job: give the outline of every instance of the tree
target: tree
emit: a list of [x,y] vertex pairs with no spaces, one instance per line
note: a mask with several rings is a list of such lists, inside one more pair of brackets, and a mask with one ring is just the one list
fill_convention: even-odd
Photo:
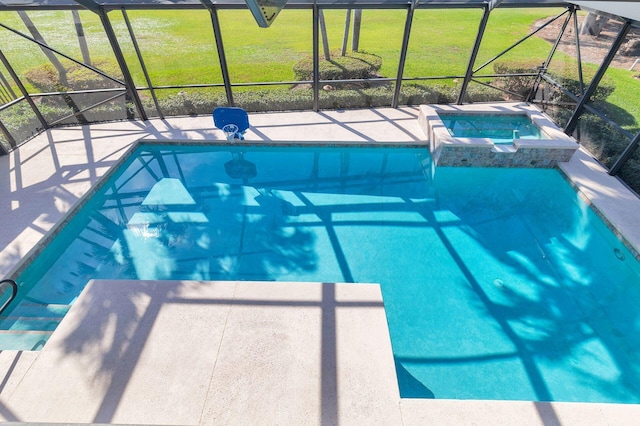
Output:
[[341,56],[345,56],[346,54],[348,40],[350,24],[351,16],[351,9],[347,9],[346,14],[344,31],[342,47],[341,54]]
[[91,65],[91,61],[84,31],[78,10],[72,10],[72,13],[79,45],[82,55],[84,64]]
[[360,33],[362,14],[362,9],[355,9],[354,20],[353,32],[352,43],[352,51],[357,52],[359,49],[359,43]]
[[607,22],[608,22],[609,18],[595,13],[589,12],[584,19],[580,27],[579,32],[580,35],[587,35],[598,36],[601,32]]
[[323,46],[324,56],[327,61],[331,60],[330,53],[328,39],[326,26],[325,21],[324,14],[322,9],[318,10],[319,25],[320,27]]

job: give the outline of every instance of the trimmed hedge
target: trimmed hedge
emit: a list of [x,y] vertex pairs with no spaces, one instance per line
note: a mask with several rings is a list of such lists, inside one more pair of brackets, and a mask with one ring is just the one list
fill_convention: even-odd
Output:
[[[310,110],[313,106],[313,90],[309,88],[296,89],[283,88],[275,89],[234,92],[234,103],[250,112],[288,111],[293,110]],[[382,86],[354,89],[320,91],[319,105],[321,109],[351,109],[390,106],[394,91],[392,84]],[[210,114],[216,106],[228,106],[225,92],[217,91],[181,92],[158,99],[164,116],[204,115]],[[442,104],[456,102],[459,92],[459,86],[436,85],[404,84],[401,89],[399,101],[399,105]],[[4,111],[0,118],[17,139],[28,139],[40,126],[26,101]],[[98,106],[84,113],[88,122],[98,122],[122,120],[133,115],[133,106],[120,100]],[[72,112],[70,108],[62,103],[42,102],[37,106],[48,121],[53,121]],[[501,92],[482,86],[470,86],[466,97],[473,102],[487,102],[497,99]],[[142,96],[143,105],[149,116],[156,116],[155,105],[149,96]],[[66,124],[76,124],[77,120],[71,117]]]
[[[599,84],[591,98],[591,102],[605,101],[613,92],[615,89],[615,84],[605,75]],[[576,77],[556,74],[551,72],[548,74],[559,84],[572,93],[576,95],[580,94],[580,82]],[[583,78],[585,82],[585,91],[595,72],[584,69]],[[553,100],[560,102],[575,102],[565,95],[563,93],[560,98]]]
[[[281,89],[246,91],[234,93],[234,103],[250,112],[286,111],[291,110],[307,110],[313,108],[313,90],[309,88]],[[355,89],[320,91],[319,106],[323,109],[349,109],[390,106],[394,91],[393,85],[388,85]],[[219,92],[204,92],[188,93],[182,92],[159,99],[160,106],[164,115],[170,116],[210,114],[216,106],[227,106],[226,94]],[[452,103],[456,101],[460,90],[459,86],[404,84],[401,89],[399,101],[401,105],[437,104]],[[501,95],[500,91],[482,86],[470,86],[466,95],[473,102],[487,102],[496,99]],[[151,110],[156,108],[148,97],[143,100],[146,109]]]
[[636,149],[635,153],[632,158],[629,159],[621,170],[620,173],[620,178],[628,185],[638,194],[640,194],[640,152]]
[[[526,99],[537,77],[518,76],[496,78],[494,82],[495,86],[500,88],[517,94]],[[511,62],[496,61],[493,65],[495,74],[514,74],[537,73],[541,64],[538,62],[532,60],[528,61],[509,61]],[[576,76],[567,74],[562,74],[552,71],[547,72],[551,78],[571,93],[578,95],[580,92],[580,83]],[[611,79],[605,76],[601,81],[591,99],[593,102],[604,101],[615,90],[615,85]],[[583,80],[588,84],[592,79],[595,73],[592,69],[585,68],[583,71]],[[557,93],[558,97],[550,100],[558,102],[574,102],[571,98],[558,91]]]
[[[39,107],[48,121],[54,121],[76,111],[76,116],[67,120],[63,124],[87,124],[91,122],[135,118],[123,104],[127,103],[120,98],[82,113],[80,111],[102,101],[112,95],[103,93],[68,94],[64,92],[74,91],[115,88],[122,88],[119,84],[85,67],[65,59],[61,63],[65,70],[65,75],[61,76],[57,69],[50,62],[30,69],[25,72],[25,78],[33,86],[42,92],[63,92],[58,96],[47,96],[41,98]],[[118,64],[110,60],[96,60],[93,66],[98,69],[115,78],[122,78]]]
[[[331,60],[327,61],[324,57],[320,57],[319,68],[319,80],[365,79],[375,76],[382,65],[382,58],[374,54],[363,52],[350,52],[344,56],[341,56],[340,51],[330,53]],[[294,65],[293,69],[296,79],[302,81],[313,80],[313,58],[309,55]]]
[[578,121],[578,129],[580,133],[580,144],[590,151],[599,161],[609,168],[613,165],[615,161],[626,147],[630,141],[625,135],[617,131],[615,128],[604,122],[596,115],[584,112],[580,117]]
[[[74,90],[86,90],[112,88],[121,86],[85,67],[69,61],[63,61],[62,64],[66,71],[66,81],[62,81],[60,75],[55,67],[49,62],[42,65],[30,69],[25,72],[25,78],[30,84],[42,92],[60,92]],[[102,71],[106,74],[118,79],[123,79],[117,63],[109,60],[99,60],[94,62],[93,67]]]
[[[530,76],[511,76],[507,77],[502,77],[494,79],[494,85],[499,88],[518,95],[525,100],[528,96],[537,77]],[[530,60],[531,61],[513,62],[506,62],[498,61],[494,62],[493,67],[495,74],[517,74],[538,73],[540,65],[538,61]]]

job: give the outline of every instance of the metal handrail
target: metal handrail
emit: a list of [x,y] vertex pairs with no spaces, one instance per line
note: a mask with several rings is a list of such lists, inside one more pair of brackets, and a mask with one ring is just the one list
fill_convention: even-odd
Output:
[[18,290],[18,286],[16,282],[13,280],[9,279],[5,279],[1,281],[0,282],[0,291],[4,290],[1,287],[5,285],[5,284],[9,284],[10,285],[12,289],[12,293],[10,297],[0,308],[0,316],[8,306],[15,298],[17,295]]

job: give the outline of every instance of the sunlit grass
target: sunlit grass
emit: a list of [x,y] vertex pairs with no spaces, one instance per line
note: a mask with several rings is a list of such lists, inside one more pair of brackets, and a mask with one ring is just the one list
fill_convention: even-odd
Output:
[[[165,86],[222,82],[222,74],[209,13],[204,10],[134,10],[127,12],[152,84]],[[231,83],[243,83],[294,80],[293,65],[312,54],[312,11],[285,8],[269,29],[259,28],[248,10],[222,10],[218,12]],[[464,75],[482,16],[482,8],[470,9],[417,9],[415,13],[403,77],[450,76]],[[381,76],[396,77],[407,10],[363,10],[359,49],[382,57]],[[530,33],[536,21],[558,14],[562,9],[498,9],[492,12],[475,64],[476,68]],[[70,11],[29,11],[29,15],[47,42],[56,49],[79,60],[82,58]],[[3,52],[20,75],[29,69],[48,62],[38,46],[2,29],[0,43]],[[639,83],[628,71],[611,69],[607,75],[615,82],[616,88],[609,101],[634,117],[640,117],[640,107],[636,101]],[[83,10],[81,16],[92,60],[115,59],[98,16]],[[109,16],[137,86],[147,86],[121,11],[110,11]],[[532,37],[499,60],[504,61],[544,61],[552,45],[537,37]],[[330,51],[338,51],[342,47],[346,10],[324,10]],[[27,34],[27,30],[16,12],[1,12],[0,22]],[[490,64],[481,72],[491,74],[493,70]],[[350,33],[347,48],[352,47]]]
[[615,88],[613,92],[607,99],[608,103],[624,111],[624,116],[621,120],[616,120],[622,127],[634,133],[640,130],[640,103],[637,101],[640,90],[640,82],[636,75],[639,73],[623,69],[609,68],[605,76],[615,82]]
[[[312,52],[312,22],[311,11],[285,9],[269,29],[258,28],[248,10],[224,10],[219,12],[226,57],[232,78],[241,82],[293,79],[293,64]],[[220,79],[219,63],[209,14],[205,11],[128,11],[129,17],[144,60],[151,74],[163,84],[194,83],[193,79],[199,74],[208,76],[215,68]],[[457,10],[418,10],[415,14],[405,72],[406,76],[459,75],[466,67],[482,13],[480,9]],[[394,76],[397,71],[406,15],[405,10],[363,10],[359,49],[383,57],[380,73],[385,76]],[[537,18],[555,14],[556,10],[525,9],[516,10],[495,11],[489,25],[494,29],[486,34],[481,50],[479,60],[496,53],[529,32],[529,28]],[[76,58],[81,58],[70,12],[28,12],[47,42],[57,49]],[[38,47],[12,35],[12,42],[6,48],[6,54],[19,72],[45,62],[46,58],[38,52]],[[93,14],[86,12],[81,14],[92,56],[98,58],[113,56],[98,18]],[[342,46],[345,21],[345,10],[326,10],[325,15],[330,51],[339,50]],[[137,61],[121,12],[113,11],[109,15],[128,62],[134,65]],[[0,17],[3,23],[26,33],[26,29],[14,12],[3,12]],[[536,40],[535,49],[528,48],[517,56],[524,58],[536,54],[547,54],[550,46],[542,40]],[[140,72],[132,65],[134,75]],[[350,33],[348,47],[352,47]]]

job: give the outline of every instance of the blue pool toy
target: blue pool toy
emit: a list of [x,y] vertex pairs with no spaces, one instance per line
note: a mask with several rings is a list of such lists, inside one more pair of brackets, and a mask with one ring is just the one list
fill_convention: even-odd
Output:
[[244,109],[236,107],[218,107],[213,110],[213,116],[215,127],[224,131],[228,141],[244,139],[244,133],[250,126],[247,112]]

